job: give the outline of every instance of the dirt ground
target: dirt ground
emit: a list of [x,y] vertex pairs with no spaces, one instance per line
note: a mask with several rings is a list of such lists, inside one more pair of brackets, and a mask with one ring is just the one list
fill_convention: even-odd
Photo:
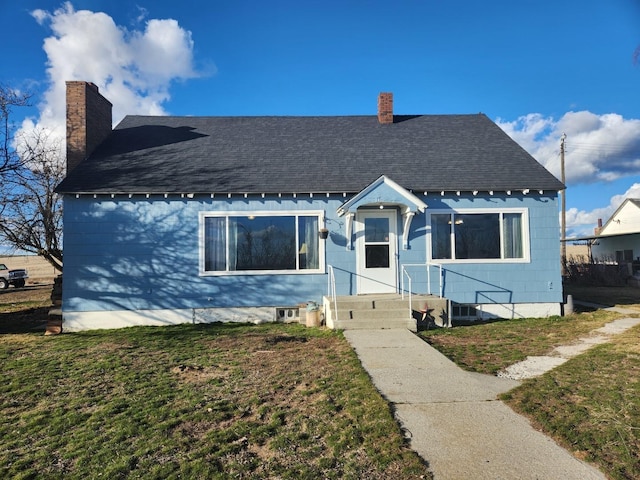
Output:
[[52,284],[42,284],[18,288],[10,287],[5,290],[0,290],[0,334],[13,333],[41,332],[44,333],[49,311],[52,307],[51,298]]

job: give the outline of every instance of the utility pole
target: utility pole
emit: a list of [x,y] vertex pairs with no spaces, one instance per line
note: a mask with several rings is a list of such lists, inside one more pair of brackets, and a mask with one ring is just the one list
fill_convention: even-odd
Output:
[[561,137],[560,153],[561,167],[561,180],[565,187],[562,191],[561,210],[561,259],[563,272],[566,265],[566,195],[565,172],[565,145],[566,135],[564,132]]

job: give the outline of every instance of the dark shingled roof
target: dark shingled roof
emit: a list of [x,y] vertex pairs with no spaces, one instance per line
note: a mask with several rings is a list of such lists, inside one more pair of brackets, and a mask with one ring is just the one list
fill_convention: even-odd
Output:
[[127,116],[96,151],[70,173],[56,190],[66,193],[255,193],[358,192],[383,174],[412,191],[452,191],[561,190],[563,185],[484,114],[470,115],[395,115],[393,124],[381,125],[375,116],[299,117],[177,117]]

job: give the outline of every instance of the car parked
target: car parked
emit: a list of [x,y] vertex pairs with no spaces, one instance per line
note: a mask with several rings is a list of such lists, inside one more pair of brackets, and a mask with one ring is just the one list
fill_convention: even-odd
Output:
[[28,278],[28,273],[26,269],[10,269],[4,264],[0,263],[0,290],[7,289],[10,284],[17,288],[21,288],[24,287]]

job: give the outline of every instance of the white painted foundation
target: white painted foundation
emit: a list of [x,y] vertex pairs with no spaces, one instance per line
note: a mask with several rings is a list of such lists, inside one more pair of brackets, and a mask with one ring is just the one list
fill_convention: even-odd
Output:
[[[112,329],[136,326],[163,326],[190,323],[195,324],[221,322],[253,323],[257,324],[276,321],[276,307],[241,307],[237,308],[224,308],[164,310],[136,310],[77,312],[63,312],[63,332],[73,332],[98,329]],[[297,322],[298,318],[284,321]]]
[[562,313],[561,304],[557,303],[524,303],[520,304],[483,304],[475,306],[480,318],[484,319],[497,318],[507,319],[524,318],[543,318],[553,316],[560,316]]

